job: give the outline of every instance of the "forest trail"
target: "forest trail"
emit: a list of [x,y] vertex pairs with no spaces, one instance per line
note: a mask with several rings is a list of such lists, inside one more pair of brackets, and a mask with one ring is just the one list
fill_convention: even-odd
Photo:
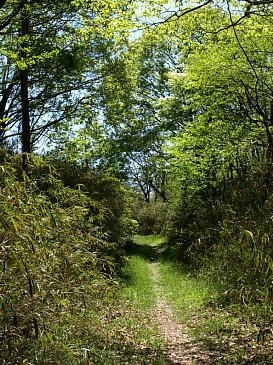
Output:
[[[153,319],[158,328],[158,336],[162,339],[164,356],[168,364],[173,365],[208,365],[214,363],[214,355],[201,351],[199,346],[194,341],[188,333],[187,325],[178,321],[175,317],[175,309],[170,302],[167,293],[168,289],[164,283],[161,270],[167,265],[167,261],[161,260],[166,253],[162,242],[153,242],[152,238],[147,240],[141,237],[136,246],[136,255],[140,254],[148,266],[147,275],[151,276],[145,280],[151,281],[151,287],[154,292],[154,305],[152,312]],[[176,294],[183,295],[183,291]],[[180,280],[183,280],[182,275]],[[177,288],[178,292],[181,289]]]
[[170,306],[164,294],[164,290],[160,284],[160,280],[158,270],[158,262],[151,262],[150,266],[156,294],[155,315],[160,331],[160,335],[162,336],[164,343],[164,349],[166,356],[170,362],[170,364],[193,365],[198,365],[211,364],[211,358],[208,354],[201,352],[198,346],[194,344],[192,339],[187,332],[187,328],[182,324],[177,322],[174,318],[174,312]]

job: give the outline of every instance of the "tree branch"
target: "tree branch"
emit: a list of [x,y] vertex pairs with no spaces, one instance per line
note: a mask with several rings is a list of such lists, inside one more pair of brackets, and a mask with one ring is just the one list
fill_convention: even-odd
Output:
[[[24,1],[20,1],[19,5],[10,13],[2,23],[0,23],[0,31],[1,31],[7,27],[11,22],[14,17],[18,14],[23,7],[24,5]],[[7,0],[0,0],[0,8],[1,8],[5,5],[6,1]]]

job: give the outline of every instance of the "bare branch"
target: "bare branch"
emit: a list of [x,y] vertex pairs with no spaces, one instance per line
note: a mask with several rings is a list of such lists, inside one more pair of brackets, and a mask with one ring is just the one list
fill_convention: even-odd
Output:
[[152,23],[147,26],[140,29],[138,29],[138,31],[147,29],[153,26],[155,26],[166,23],[170,21],[174,21],[179,19],[184,16],[188,14],[196,11],[208,5],[208,4],[213,2],[213,0],[208,0],[203,3],[197,6],[190,8],[186,8],[181,11],[174,11],[172,15],[161,21],[155,22]]
[[259,1],[245,0],[250,6],[254,6],[265,5],[273,4],[273,0],[263,0]]

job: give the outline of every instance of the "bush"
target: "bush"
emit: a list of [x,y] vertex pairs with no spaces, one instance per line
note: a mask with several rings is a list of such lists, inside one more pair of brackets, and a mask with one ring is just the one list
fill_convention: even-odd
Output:
[[[101,203],[95,201],[80,189],[65,187],[52,168],[39,158],[29,159],[29,175],[22,174],[18,166],[18,157],[14,156],[0,167],[0,233],[1,241],[0,264],[1,270],[0,275],[1,287],[0,304],[1,314],[0,321],[1,357],[4,364],[37,363],[40,358],[46,363],[49,358],[62,357],[59,363],[66,363],[61,353],[66,352],[67,364],[71,363],[68,354],[77,353],[77,339],[72,337],[72,332],[77,333],[77,326],[81,327],[80,318],[93,307],[98,305],[102,297],[108,292],[122,260],[120,251],[115,243],[106,242],[105,227],[108,213]],[[66,349],[68,336],[72,349]]]
[[133,216],[138,223],[138,233],[141,235],[149,235],[153,234],[158,235],[162,234],[165,227],[165,222],[167,210],[167,204],[160,201],[156,202],[148,203],[136,200],[133,207]]
[[104,210],[104,223],[102,227],[105,234],[105,239],[110,242],[118,242],[122,245],[131,237],[133,222],[131,222],[131,209],[130,211],[132,197],[129,188],[125,186],[116,178],[108,174],[108,171],[96,171],[90,168],[83,167],[74,163],[67,163],[60,161],[53,160],[63,184],[72,188],[79,187],[87,195],[102,206]]
[[263,306],[268,309],[267,315],[272,310],[273,288],[272,284],[273,262],[273,228],[272,223],[273,197],[269,184],[265,195],[265,183],[262,175],[254,173],[247,177],[239,177],[226,182],[225,188],[220,180],[218,189],[214,189],[213,193],[203,188],[190,195],[177,198],[173,203],[173,211],[169,228],[169,241],[178,248],[178,257],[189,262],[192,267],[200,271],[220,286],[222,295],[220,299],[223,303],[235,303],[241,305],[252,305]]

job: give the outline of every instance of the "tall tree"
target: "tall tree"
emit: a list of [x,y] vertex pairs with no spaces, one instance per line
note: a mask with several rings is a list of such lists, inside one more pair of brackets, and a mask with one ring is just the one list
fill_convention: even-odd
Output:
[[169,95],[169,87],[167,83],[169,67],[174,67],[176,60],[177,45],[173,44],[160,32],[156,34],[148,29],[140,37],[131,40],[127,48],[117,58],[111,74],[103,80],[101,87],[101,103],[102,117],[106,126],[105,131],[105,138],[108,142],[108,148],[104,149],[104,155],[109,164],[119,162],[118,169],[126,174],[129,181],[141,190],[146,201],[150,200],[151,193],[156,194],[166,200],[165,192],[163,188],[164,182],[159,178],[160,174],[158,167],[164,165],[164,153],[162,146],[165,136],[174,133],[178,127],[175,123],[171,124],[169,120],[158,114],[157,100]]
[[[21,16],[22,17],[21,24],[21,33],[22,43],[21,48],[20,55],[22,59],[26,64],[25,68],[20,69],[20,75],[21,97],[22,121],[22,150],[23,154],[30,153],[31,151],[31,146],[30,123],[29,98],[28,72],[27,59],[27,51],[28,45],[27,40],[30,36],[29,31],[30,26],[29,21],[29,16],[27,8],[28,4],[28,0],[24,0],[24,5]],[[24,156],[23,164],[24,170],[26,167],[26,156]]]
[[[24,110],[24,119],[26,123],[26,99],[22,108],[19,102],[20,96],[26,96],[26,84],[28,84],[29,128],[30,139],[24,143],[24,150],[31,150],[35,141],[43,135],[46,130],[74,115],[81,106],[87,103],[92,103],[95,109],[96,102],[91,100],[97,99],[97,87],[101,79],[112,71],[105,66],[113,62],[115,49],[118,53],[118,41],[126,38],[128,22],[125,17],[129,19],[133,11],[126,1],[122,2],[61,1],[57,3],[52,0],[48,0],[42,4],[38,1],[29,0],[24,9],[21,7],[19,12],[15,14],[5,28],[5,32],[0,35],[2,42],[1,70],[3,77],[1,84],[1,137],[2,141],[22,134],[22,123],[18,124]],[[21,78],[20,83],[25,92],[21,92],[17,85]],[[22,34],[16,34],[20,26]],[[27,139],[24,133],[23,140]],[[20,23],[23,18],[24,22]]]

